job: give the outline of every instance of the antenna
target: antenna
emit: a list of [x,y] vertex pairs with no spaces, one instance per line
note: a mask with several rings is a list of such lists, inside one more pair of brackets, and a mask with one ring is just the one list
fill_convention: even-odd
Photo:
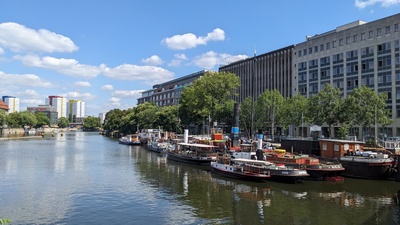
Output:
[[254,58],[256,55],[256,47],[254,43]]

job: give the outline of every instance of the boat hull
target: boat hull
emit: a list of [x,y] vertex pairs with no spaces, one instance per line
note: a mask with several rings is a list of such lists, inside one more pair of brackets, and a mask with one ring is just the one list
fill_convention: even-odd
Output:
[[167,159],[185,163],[200,165],[208,166],[212,163],[210,162],[216,161],[216,157],[207,157],[193,156],[179,153],[170,151],[168,152],[167,153]]
[[128,145],[140,145],[140,142],[127,141],[119,140],[119,144]]
[[387,179],[389,174],[389,168],[391,167],[391,163],[374,163],[374,164],[363,162],[353,162],[341,161],[343,166],[345,169],[342,173],[343,176],[348,177],[366,179]]
[[267,172],[263,174],[247,172],[235,169],[233,166],[217,163],[213,162],[212,164],[211,162],[211,171],[216,174],[227,177],[237,179],[249,181],[259,182],[263,182],[268,179],[270,179],[270,175]]

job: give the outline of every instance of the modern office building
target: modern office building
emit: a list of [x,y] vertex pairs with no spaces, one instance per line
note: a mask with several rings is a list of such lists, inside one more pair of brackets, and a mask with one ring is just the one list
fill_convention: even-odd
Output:
[[388,100],[387,105],[391,109],[393,118],[396,121],[391,125],[384,128],[379,128],[379,133],[384,133],[388,136],[400,135],[400,77],[399,46],[400,34],[399,30],[400,14],[396,14],[385,18],[370,22],[358,21],[347,24],[330,31],[312,36],[307,36],[305,41],[295,45],[295,51],[293,51],[293,62],[292,91],[293,95],[299,93],[307,97],[320,92],[327,83],[339,88],[345,97],[355,88],[363,86],[368,86],[378,93],[383,92],[388,92]]
[[258,96],[268,89],[271,90],[277,89],[284,97],[290,97],[292,94],[292,54],[294,47],[293,45],[257,56],[225,65],[219,68],[219,72],[228,72],[236,74],[240,79],[241,84],[239,92],[239,96],[235,100],[240,103],[248,97],[253,97],[255,101]]
[[45,98],[45,103],[46,105],[50,105],[56,108],[56,110],[58,113],[58,119],[62,117],[68,118],[67,117],[67,99],[61,96],[49,96],[46,100]]
[[[70,121],[72,122],[83,122],[85,115],[85,102],[84,102],[80,100],[69,100],[67,106],[67,118],[72,120]],[[75,117],[75,121],[74,119]]]
[[20,99],[13,96],[2,96],[2,101],[7,104],[9,108],[8,113],[20,112]]
[[57,124],[58,118],[58,113],[56,107],[54,107],[50,105],[39,105],[36,107],[27,107],[27,111],[34,113],[37,113],[41,112],[45,113],[48,118],[50,119],[50,125]]
[[142,92],[142,97],[137,100],[137,105],[147,102],[154,102],[158,106],[165,106],[178,105],[179,101],[184,88],[185,87],[192,84],[194,80],[195,80],[202,76],[209,71],[204,70],[185,76],[169,81],[159,84],[154,85],[152,90],[149,90]]

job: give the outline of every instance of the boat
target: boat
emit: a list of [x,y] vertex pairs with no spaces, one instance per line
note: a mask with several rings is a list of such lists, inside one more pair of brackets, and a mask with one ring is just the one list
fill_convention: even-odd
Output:
[[240,144],[240,151],[232,151],[231,154],[234,159],[238,161],[242,161],[248,165],[255,171],[261,170],[269,172],[271,176],[271,180],[276,181],[290,183],[299,183],[305,178],[310,176],[307,171],[301,168],[296,165],[288,165],[281,163],[276,163],[272,162],[265,157],[263,150],[259,149],[254,152],[255,147],[254,143],[252,144]]
[[140,145],[140,141],[138,135],[136,134],[131,134],[124,136],[119,139],[119,143],[121,144],[128,145]]
[[390,169],[394,167],[394,160],[386,150],[362,150],[365,142],[359,141],[332,139],[319,139],[321,154],[322,157],[338,159],[339,161],[345,169],[341,174],[346,177],[349,177],[365,179],[388,179]]
[[263,151],[267,161],[270,161],[276,163],[282,163],[289,166],[296,167],[306,170],[310,176],[305,179],[323,181],[341,181],[345,180],[341,174],[345,169],[339,161],[337,160],[320,159],[316,157],[306,154],[287,153],[285,149],[268,149]]
[[182,143],[177,143],[175,148],[171,148],[171,149],[167,151],[167,159],[182,162],[193,164],[201,165],[205,165],[209,166],[211,162],[216,161],[217,157],[217,153],[214,146],[205,144],[191,143],[184,142]]
[[166,153],[167,151],[171,146],[172,145],[168,142],[161,139],[158,140],[150,141],[147,143],[147,149],[154,152],[161,153]]
[[[237,159],[233,159],[230,155],[228,156],[224,155],[222,156],[218,156],[216,161],[211,162],[211,170],[213,173],[221,175],[227,177],[238,179],[249,181],[262,182],[270,178],[271,177],[268,171],[254,171],[249,165],[242,161]],[[263,161],[258,161],[261,163]]]

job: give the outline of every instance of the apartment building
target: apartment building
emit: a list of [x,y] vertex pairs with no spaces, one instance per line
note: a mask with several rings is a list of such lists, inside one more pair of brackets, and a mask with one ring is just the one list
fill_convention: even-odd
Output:
[[20,99],[13,96],[2,96],[2,101],[7,104],[9,108],[8,113],[20,112]]

